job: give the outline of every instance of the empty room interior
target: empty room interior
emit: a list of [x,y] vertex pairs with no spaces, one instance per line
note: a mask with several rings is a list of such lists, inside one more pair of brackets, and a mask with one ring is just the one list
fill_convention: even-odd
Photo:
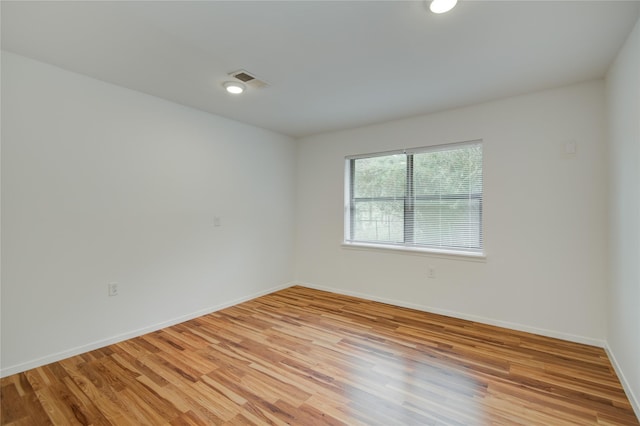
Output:
[[1,425],[247,424],[310,425],[640,425],[640,1],[104,1],[1,1]]

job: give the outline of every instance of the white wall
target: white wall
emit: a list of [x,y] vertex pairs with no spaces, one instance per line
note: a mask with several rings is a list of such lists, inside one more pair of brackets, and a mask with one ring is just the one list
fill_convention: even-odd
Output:
[[[12,373],[146,331],[269,291],[292,281],[295,142],[284,136],[211,115],[4,52],[2,56],[2,375]],[[119,282],[120,295],[107,297],[107,282]],[[221,217],[221,227],[213,227],[214,216]]]
[[610,354],[618,368],[618,372],[637,413],[640,418],[640,20],[634,29],[607,75],[607,92],[609,127],[609,158],[610,182],[609,195],[610,215],[609,224],[610,272],[608,331],[607,338]]
[[[604,82],[597,81],[435,114],[306,138],[299,141],[298,156],[296,279],[311,286],[365,297],[578,341],[602,345],[605,337],[606,257],[605,132]],[[485,223],[487,262],[342,248],[343,225],[344,156],[348,155],[469,140],[484,139]],[[577,155],[569,156],[563,152],[567,141],[577,142]],[[429,264],[436,268],[436,279],[426,278]]]

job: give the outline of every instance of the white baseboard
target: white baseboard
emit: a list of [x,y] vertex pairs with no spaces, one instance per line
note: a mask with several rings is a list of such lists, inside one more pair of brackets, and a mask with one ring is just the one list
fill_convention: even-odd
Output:
[[136,337],[168,327],[239,304],[295,285],[295,283],[287,283],[282,285],[277,286],[239,298],[168,320],[125,333],[76,347],[22,363],[0,369],[0,377],[4,377],[38,367],[113,344]]
[[640,402],[638,398],[634,393],[619,364],[607,341],[604,348],[622,385],[627,397],[630,402],[635,413],[640,421]]
[[337,288],[323,286],[319,286],[309,283],[301,283],[299,285],[306,287],[364,299],[422,311],[466,320],[505,328],[559,339],[603,348],[605,347],[605,341],[597,339],[551,330],[544,329],[505,321],[437,308],[398,300],[379,297],[357,292],[347,291]]

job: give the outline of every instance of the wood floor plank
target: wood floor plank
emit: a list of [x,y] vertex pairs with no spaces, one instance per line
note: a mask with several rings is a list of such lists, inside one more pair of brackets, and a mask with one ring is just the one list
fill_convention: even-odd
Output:
[[1,379],[0,425],[170,425],[174,426],[221,425],[640,425],[603,349],[326,292],[296,286],[168,328]]
[[3,418],[5,418],[7,423],[15,422],[28,416],[28,412],[27,409],[14,383],[8,382],[0,388],[0,397],[3,414]]

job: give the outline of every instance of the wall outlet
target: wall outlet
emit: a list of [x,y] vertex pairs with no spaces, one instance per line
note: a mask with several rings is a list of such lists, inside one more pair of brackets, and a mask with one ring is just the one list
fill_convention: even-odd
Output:
[[114,282],[108,284],[108,296],[117,296],[118,294],[118,283]]
[[429,266],[427,272],[429,278],[435,278],[435,267],[431,266]]
[[576,154],[577,150],[577,146],[575,141],[572,140],[565,143],[565,154],[572,155]]
[[221,225],[221,218],[219,216],[215,216],[217,217],[214,217],[214,227],[220,227]]

